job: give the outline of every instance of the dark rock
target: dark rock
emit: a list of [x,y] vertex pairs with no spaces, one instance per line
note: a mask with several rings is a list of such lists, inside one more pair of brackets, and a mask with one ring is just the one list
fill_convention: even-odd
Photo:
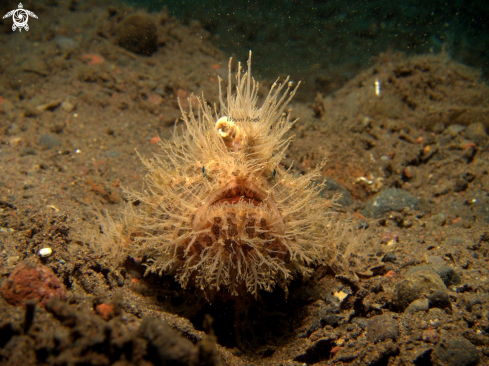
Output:
[[423,265],[414,267],[410,269],[407,273],[412,273],[420,271],[432,271],[436,273],[442,280],[446,286],[454,285],[458,285],[460,282],[460,276],[456,273],[454,269],[449,266],[445,264],[438,264],[432,263],[434,264]]
[[321,326],[323,327],[327,325],[329,325],[333,327],[337,327],[339,324],[342,318],[342,317],[339,316],[334,314],[328,314],[322,317],[321,318]]
[[413,359],[413,364],[416,365],[432,365],[430,358],[432,352],[432,348],[428,348],[420,348],[419,350],[415,351],[415,356]]
[[372,317],[369,322],[367,329],[367,339],[372,342],[377,342],[386,339],[391,339],[395,340],[399,335],[399,329],[398,325],[390,315],[385,314]]
[[474,366],[478,364],[479,360],[479,354],[477,348],[468,340],[460,336],[455,336],[449,333],[445,333],[441,340],[435,348],[431,358],[434,365],[439,366]]
[[457,179],[453,184],[452,190],[455,192],[459,192],[464,191],[468,188],[468,183],[466,180],[462,179]]
[[161,320],[154,318],[145,318],[141,323],[139,330],[139,336],[146,339],[148,343],[147,349],[149,358],[155,364],[182,366],[191,364],[196,355],[196,351],[191,341],[184,337]]
[[446,288],[442,280],[435,272],[427,270],[422,270],[411,273],[407,273],[404,278],[396,286],[396,299],[395,301],[398,307],[402,310],[406,309],[412,302],[424,296],[428,296],[438,290],[446,292]]
[[312,345],[305,350],[305,352],[295,357],[294,361],[310,364],[316,363],[324,359],[328,359],[330,356],[330,351],[334,346],[334,342],[338,337],[334,334],[327,334],[326,336],[319,339]]
[[435,290],[428,298],[430,307],[445,308],[449,307],[450,306],[450,302],[448,294],[445,290]]
[[133,14],[125,19],[121,24],[118,31],[117,39],[119,45],[134,53],[146,55],[150,55],[156,51],[157,47],[157,28],[152,19],[146,14]]
[[22,156],[32,155],[36,155],[37,153],[35,149],[31,147],[25,147],[20,153],[21,156],[24,157]]
[[384,262],[388,262],[395,263],[397,261],[397,257],[396,256],[393,252],[388,252],[390,253],[386,253],[386,254],[382,260]]
[[309,327],[307,328],[306,332],[307,336],[308,336],[316,331],[322,327],[321,323],[318,319],[314,319],[311,323]]
[[342,207],[346,207],[352,205],[354,202],[352,197],[348,190],[332,179],[329,178],[317,179],[316,182],[318,184],[324,183],[324,186],[318,194],[322,197],[330,197],[336,194],[341,194],[341,198],[335,202]]
[[60,138],[55,135],[51,134],[45,134],[41,136],[39,140],[39,144],[49,149],[54,148],[58,146],[62,143]]
[[418,205],[419,200],[404,190],[393,188],[388,188],[378,194],[366,205],[365,209],[361,212],[364,216],[376,218],[379,218],[386,213],[393,211],[399,212],[406,208],[416,210]]
[[357,317],[359,318],[355,318],[351,321],[353,324],[357,324],[361,329],[365,329],[367,328],[369,323],[369,319],[362,317]]
[[391,364],[390,359],[392,357],[396,357],[399,353],[399,347],[391,340],[389,339],[380,343],[375,346],[375,351],[367,353],[367,355],[363,358],[361,363],[357,363],[355,364],[368,365],[386,365]]
[[[462,295],[463,299],[462,303],[464,304],[467,311],[472,312],[472,308],[476,305],[483,303],[479,294],[475,294],[467,293]],[[489,311],[488,314],[486,315],[489,315]]]

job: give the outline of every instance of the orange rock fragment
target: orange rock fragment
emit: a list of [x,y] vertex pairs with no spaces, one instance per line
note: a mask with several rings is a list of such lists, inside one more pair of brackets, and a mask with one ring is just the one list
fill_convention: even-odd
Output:
[[336,346],[332,348],[330,352],[333,356],[344,347]]
[[114,306],[113,304],[109,304],[103,303],[98,305],[97,305],[95,309],[98,314],[105,320],[108,320],[112,318],[114,313]]
[[184,99],[188,98],[189,94],[186,91],[182,89],[178,89],[177,92],[177,97],[180,99]]
[[81,56],[82,60],[87,61],[88,65],[95,65],[103,63],[105,59],[100,55],[96,54],[84,54]]
[[458,218],[454,218],[451,222],[453,224],[457,224],[462,222],[464,220],[460,217],[456,217]]
[[14,270],[3,284],[0,290],[1,294],[9,304],[17,306],[23,305],[28,301],[37,301],[38,304],[45,305],[50,298],[65,299],[66,295],[65,289],[51,268],[40,264],[35,264],[24,262],[18,264]]
[[159,105],[163,102],[163,98],[159,95],[154,93],[151,93],[148,97],[148,101],[153,104],[158,105]]
[[395,277],[396,276],[396,272],[392,270],[389,270],[388,272],[384,274],[384,277],[389,278]]

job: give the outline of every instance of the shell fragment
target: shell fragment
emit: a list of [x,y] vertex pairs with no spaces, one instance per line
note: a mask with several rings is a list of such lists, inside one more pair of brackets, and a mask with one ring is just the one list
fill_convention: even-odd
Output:
[[43,248],[38,251],[38,255],[42,258],[45,258],[51,256],[53,251],[52,250],[51,248],[47,247],[45,248]]

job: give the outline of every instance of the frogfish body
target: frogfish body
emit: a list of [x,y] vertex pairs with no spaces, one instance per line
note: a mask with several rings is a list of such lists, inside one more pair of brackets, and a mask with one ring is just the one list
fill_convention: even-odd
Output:
[[346,226],[339,224],[331,207],[334,200],[322,197],[317,193],[322,187],[314,182],[321,176],[321,166],[307,174],[297,177],[279,165],[292,138],[283,137],[296,121],[290,121],[290,113],[285,109],[297,90],[288,79],[281,83],[275,82],[262,103],[258,106],[258,84],[251,76],[251,51],[247,71],[244,75],[239,64],[234,87],[232,81],[231,60],[229,64],[229,77],[227,89],[223,91],[219,80],[220,108],[209,106],[203,98],[198,98],[199,106],[197,110],[181,111],[186,130],[171,140],[160,142],[160,151],[151,158],[141,158],[148,171],[145,191],[126,191],[128,202],[119,220],[101,219],[103,249],[115,255],[149,258],[146,270],[163,274],[172,274],[183,288],[194,286],[209,294],[222,291],[234,296],[249,293],[256,296],[259,290],[271,291],[277,285],[286,290],[289,283],[296,275],[309,275],[312,267],[318,264],[332,262],[338,254],[340,238]]

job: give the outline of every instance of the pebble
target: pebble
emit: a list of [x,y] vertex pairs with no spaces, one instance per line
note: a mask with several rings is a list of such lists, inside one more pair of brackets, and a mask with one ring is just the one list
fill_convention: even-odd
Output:
[[158,38],[157,33],[157,28],[151,17],[146,14],[133,14],[123,20],[119,28],[117,37],[119,45],[134,53],[146,55],[150,55],[156,51]]
[[13,266],[19,262],[20,258],[20,256],[11,256],[7,258],[7,265],[9,266]]
[[431,218],[431,221],[436,224],[436,225],[441,226],[445,225],[447,218],[447,217],[444,213],[440,213],[435,215],[434,214]]
[[367,328],[369,323],[369,319],[363,317],[359,317],[357,318],[352,318],[354,319],[350,322],[353,324],[356,324],[363,330]]
[[433,128],[433,132],[437,134],[441,134],[446,128],[445,124],[441,122],[434,124]]
[[53,252],[51,248],[47,247],[45,248],[43,248],[38,251],[38,255],[43,258],[45,258],[51,256]]
[[387,314],[383,314],[372,317],[369,322],[367,328],[367,340],[373,342],[377,342],[386,339],[391,339],[395,340],[399,335],[399,328],[397,324],[391,316]]
[[461,247],[465,245],[466,245],[468,240],[462,237],[458,236],[450,236],[443,242],[446,244],[457,247]]
[[428,298],[429,303],[430,307],[434,308],[434,307],[443,309],[451,306],[450,300],[448,294],[445,290],[435,290]]
[[441,278],[445,285],[445,286],[456,285],[460,283],[460,276],[456,273],[454,269],[444,263],[444,260],[438,257],[435,257],[434,261],[441,260],[441,264],[440,262],[417,266],[409,269],[407,273],[413,273],[419,271],[432,271],[436,273]]
[[57,100],[53,100],[47,103],[41,104],[36,106],[35,108],[38,113],[36,114],[38,114],[47,110],[53,110],[59,106],[62,102],[62,100],[58,99]]
[[320,321],[322,327],[329,325],[333,327],[337,327],[339,324],[342,318],[342,317],[339,316],[334,314],[328,314],[324,316],[322,316]]
[[468,340],[461,336],[453,335],[447,332],[443,335],[441,340],[435,348],[431,358],[434,365],[439,366],[474,366],[478,364],[479,360],[479,353],[476,347]]
[[405,309],[405,314],[412,314],[416,312],[423,311],[428,311],[429,309],[429,300],[427,299],[418,299],[414,301]]
[[431,343],[435,344],[439,339],[440,338],[438,333],[436,330],[432,329],[426,329],[422,334],[422,339],[424,342]]
[[456,179],[453,184],[452,189],[455,192],[459,192],[464,191],[469,187],[468,182],[463,179],[459,178],[460,179]]
[[110,320],[114,315],[114,305],[112,304],[103,303],[101,304],[100,304],[95,307],[95,311],[105,320]]
[[61,103],[61,107],[64,111],[69,112],[73,111],[76,106],[74,99],[70,98],[68,98]]
[[61,145],[61,139],[55,135],[51,134],[45,134],[41,136],[39,140],[39,144],[50,149],[52,148],[56,148],[57,146]]
[[382,260],[384,262],[389,262],[394,263],[398,260],[397,259],[396,255],[392,252],[388,252],[384,257]]
[[470,140],[479,145],[480,145],[486,142],[488,137],[486,131],[485,126],[481,123],[477,122],[479,123],[474,123],[470,124],[464,132],[465,137]]
[[118,151],[112,150],[105,152],[105,156],[109,158],[119,158],[121,155],[122,154]]
[[23,131],[22,130],[20,126],[18,124],[14,123],[12,123],[7,131],[8,135],[12,136],[18,134]]
[[421,270],[410,273],[408,272],[400,282],[396,286],[396,297],[395,301],[398,307],[403,310],[407,308],[412,302],[425,296],[428,296],[435,291],[446,291],[445,285],[439,275],[433,271],[425,270]]
[[37,153],[35,149],[31,147],[26,147],[20,152],[20,156],[24,157],[25,156],[32,155],[36,155]]
[[464,125],[457,124],[453,124],[449,126],[448,126],[446,130],[446,132],[450,133],[452,135],[459,135],[460,132],[464,131],[467,127]]
[[63,51],[70,51],[74,50],[78,48],[79,44],[77,41],[72,38],[66,37],[57,37],[55,41],[58,47]]
[[66,299],[66,291],[60,281],[51,268],[45,266],[40,264],[25,261],[16,265],[15,269],[3,283],[0,289],[1,294],[9,304],[16,306],[22,306],[27,302],[33,300],[44,306],[48,300],[53,298]]
[[391,188],[387,188],[378,194],[366,205],[365,209],[361,212],[364,216],[376,218],[380,218],[385,214],[394,211],[400,212],[405,208],[416,210],[417,209],[419,200],[403,189]]
[[428,256],[428,262],[433,265],[443,265],[445,264],[445,260],[442,258],[438,256]]

